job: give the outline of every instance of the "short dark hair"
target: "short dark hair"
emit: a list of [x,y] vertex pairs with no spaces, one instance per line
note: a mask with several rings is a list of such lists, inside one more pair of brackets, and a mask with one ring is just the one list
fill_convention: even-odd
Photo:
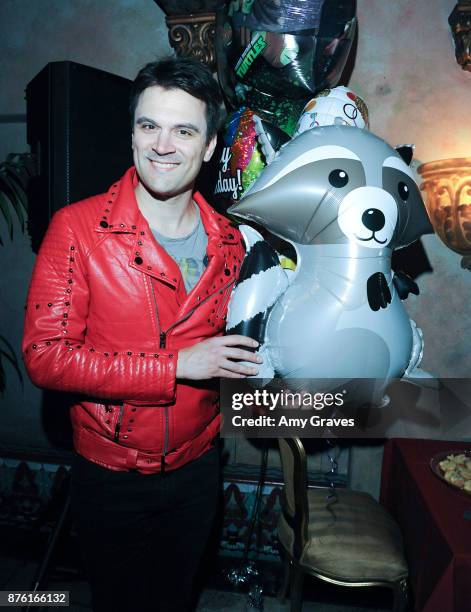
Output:
[[207,134],[206,140],[208,144],[219,128],[221,111],[222,97],[218,84],[208,67],[197,59],[169,57],[157,61],[148,63],[138,73],[131,88],[130,101],[131,124],[133,125],[135,112],[139,97],[144,90],[153,86],[159,86],[167,90],[180,89],[205,103],[206,112]]

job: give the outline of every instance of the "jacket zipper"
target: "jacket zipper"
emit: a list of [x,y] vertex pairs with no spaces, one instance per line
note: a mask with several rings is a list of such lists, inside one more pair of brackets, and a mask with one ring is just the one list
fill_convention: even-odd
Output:
[[[175,327],[181,323],[185,322],[193,313],[196,309],[211,298],[213,294],[209,295],[200,302],[194,307],[181,319],[172,324],[166,331],[162,330],[155,293],[155,290],[152,282],[150,280],[155,308],[157,321],[159,328],[159,348],[164,349],[166,346],[167,334]],[[161,474],[165,473],[165,457],[168,452],[169,434],[169,417],[168,406],[164,406],[165,420],[165,428],[163,453],[161,459]],[[221,293],[232,284],[235,282],[232,280],[224,285],[220,290]],[[116,432],[115,435],[115,440],[116,439]]]
[[[159,348],[166,348],[166,339],[169,332],[175,327],[181,323],[185,322],[199,307],[211,298],[213,294],[208,295],[189,311],[185,316],[174,323],[164,331],[162,330],[158,313],[157,303],[155,295],[155,291],[153,285],[151,283],[158,324],[161,331],[159,335],[160,341]],[[232,280],[221,287],[217,292],[220,293],[224,293],[222,292],[235,282]]]
[[121,405],[119,414],[117,422],[115,427],[114,440],[117,441],[119,440],[119,435],[121,427],[121,425],[124,413],[124,405]]
[[[161,473],[164,474],[165,472],[165,457],[167,453],[168,449],[169,433],[169,421],[168,406],[164,406],[165,424],[164,442],[163,453],[161,457]],[[152,291],[155,308],[157,322],[159,330],[159,348],[166,348],[166,332],[162,331],[162,326],[160,320],[155,291],[152,280],[150,282]]]

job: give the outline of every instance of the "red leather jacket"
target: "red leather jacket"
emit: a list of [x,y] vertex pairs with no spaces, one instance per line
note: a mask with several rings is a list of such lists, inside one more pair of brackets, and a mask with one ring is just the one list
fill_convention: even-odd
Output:
[[207,254],[209,263],[196,287],[187,296],[178,265],[155,240],[147,222],[138,209],[134,194],[137,177],[133,167],[105,194],[92,197],[62,209],[54,215],[38,255],[28,295],[23,347],[25,363],[32,381],[39,386],[81,395],[71,409],[75,448],[78,453],[95,462],[115,470],[137,469],[144,473],[175,469],[200,456],[210,447],[218,431],[220,421],[216,381],[176,381],[176,363],[179,349],[223,333],[228,300],[244,254],[240,233],[206,203],[200,194],[194,194],[208,238]]

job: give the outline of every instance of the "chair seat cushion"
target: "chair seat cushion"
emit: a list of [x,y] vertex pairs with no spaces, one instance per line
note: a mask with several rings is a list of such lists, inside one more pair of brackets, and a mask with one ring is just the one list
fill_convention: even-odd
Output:
[[[381,581],[394,582],[407,575],[408,571],[403,552],[402,536],[398,525],[385,509],[367,493],[337,489],[337,500],[328,506],[327,497],[330,492],[326,489],[309,489],[308,493],[309,515],[308,540],[300,560],[302,565],[318,574],[345,582]],[[278,526],[280,542],[292,556],[294,534],[282,514]]]

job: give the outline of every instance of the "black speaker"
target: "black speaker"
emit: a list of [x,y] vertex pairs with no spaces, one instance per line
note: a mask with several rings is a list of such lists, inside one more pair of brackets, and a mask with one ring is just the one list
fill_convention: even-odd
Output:
[[33,250],[37,250],[53,213],[62,207],[78,200],[105,191],[132,163],[131,138],[131,122],[128,109],[131,80],[97,69],[69,61],[50,62],[31,80],[26,89],[27,113],[27,141],[38,160],[38,176],[32,180],[29,190],[29,228]]

